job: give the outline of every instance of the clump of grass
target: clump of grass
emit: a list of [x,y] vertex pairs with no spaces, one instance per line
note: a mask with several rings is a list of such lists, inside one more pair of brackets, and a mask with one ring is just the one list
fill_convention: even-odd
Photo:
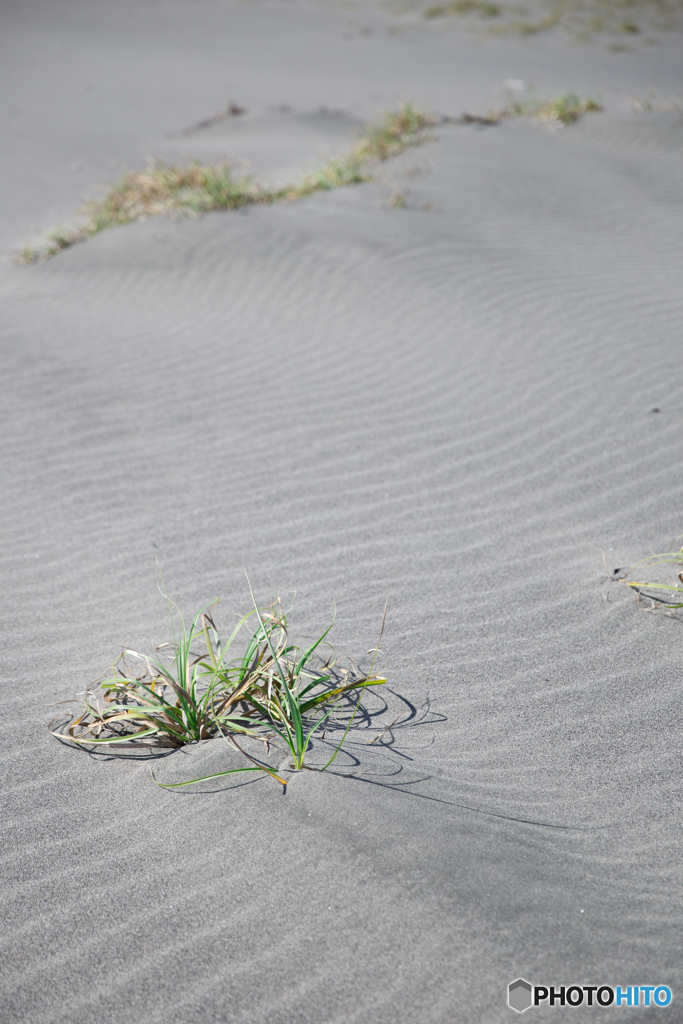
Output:
[[247,203],[257,203],[269,200],[269,194],[248,177],[235,177],[231,165],[223,163],[208,165],[192,163],[186,167],[150,164],[146,170],[128,172],[110,190],[104,199],[86,206],[95,233],[113,226],[165,213],[190,212],[198,215],[214,209],[234,209]]
[[62,250],[110,228],[155,216],[198,216],[215,210],[231,210],[248,205],[265,205],[287,200],[292,201],[319,191],[326,191],[372,180],[376,165],[398,155],[407,148],[427,141],[438,119],[406,103],[398,111],[389,113],[365,128],[347,154],[329,160],[299,181],[275,190],[258,183],[251,176],[237,176],[231,164],[222,162],[206,165],[195,161],[186,166],[152,162],[143,170],[129,171],[109,187],[103,199],[88,201],[82,206],[73,225],[54,230],[35,246],[26,246],[14,256],[17,263],[28,264],[47,259]]
[[[281,615],[267,625],[250,588],[254,609],[258,618],[265,644],[262,654],[265,658],[263,672],[268,671],[268,686],[252,687],[246,699],[284,742],[293,759],[292,768],[302,770],[311,735],[327,720],[338,705],[334,705],[318,716],[319,708],[334,701],[349,690],[361,690],[354,713],[348,723],[341,743],[347,734],[364,690],[367,686],[384,684],[385,679],[372,678],[375,657],[367,677],[320,691],[319,687],[328,685],[332,678],[330,674],[315,674],[306,681],[306,666],[331,629],[335,620],[303,654],[298,646],[288,642],[286,617]],[[340,748],[340,743],[325,768],[333,762]],[[259,690],[259,699],[254,695],[253,690]],[[306,717],[312,712],[312,721]]]
[[234,209],[249,204],[254,205],[274,202],[280,196],[259,185],[247,176],[235,176],[232,166],[224,162],[207,165],[194,162],[184,167],[152,161],[144,170],[129,171],[109,188],[103,199],[88,201],[81,206],[75,225],[52,230],[38,246],[24,248],[16,257],[17,261],[25,264],[45,259],[70,246],[110,228],[163,214],[174,216],[182,214],[199,215],[217,209]]
[[[223,645],[212,613],[217,601],[197,612],[188,630],[179,611],[169,602],[173,640],[158,647],[152,657],[126,648],[115,662],[111,674],[100,682],[101,700],[89,689],[84,696],[84,710],[59,727],[49,726],[58,739],[91,749],[114,746],[138,749],[175,748],[220,735],[250,761],[249,765],[170,785],[171,789],[241,772],[263,771],[285,784],[273,766],[248,754],[238,743],[238,737],[247,736],[263,742],[266,753],[279,738],[292,759],[290,767],[297,771],[309,766],[304,763],[312,737],[340,706],[341,699],[357,693],[355,707],[340,741],[323,770],[332,764],[343,744],[367,687],[385,684],[386,679],[372,674],[379,641],[368,673],[349,679],[350,671],[335,670],[335,654],[330,647],[324,660],[320,655],[335,619],[306,650],[289,640],[288,616],[279,599],[265,609],[258,606],[250,589],[253,606],[240,620],[227,641]],[[256,624],[241,655],[234,655],[234,644],[252,616]],[[141,666],[137,671],[131,666],[131,659]]]
[[390,113],[365,129],[347,157],[351,164],[372,165],[397,156],[408,148],[428,141],[432,136],[431,130],[438,122],[438,118],[423,111],[410,104],[405,104],[396,112]]
[[[244,732],[247,723],[233,711],[242,694],[253,682],[257,665],[251,663],[249,655],[258,643],[261,626],[247,647],[246,654],[230,665],[226,660],[233,642],[252,611],[242,618],[225,646],[221,644],[211,613],[215,603],[197,612],[188,631],[181,613],[177,629],[171,614],[173,641],[159,646],[151,657],[129,648],[124,649],[115,661],[110,674],[100,682],[102,702],[88,690],[84,696],[85,709],[68,727],[66,733],[53,733],[81,746],[123,745],[136,747],[175,747],[212,737],[222,726]],[[164,664],[162,652],[171,652],[170,662]],[[226,685],[229,679],[235,684],[229,689]]]
[[540,101],[536,109],[532,108],[529,113],[523,114],[538,120],[550,123],[557,123],[566,125],[575,123],[587,113],[599,112],[603,109],[599,102],[592,98],[582,98],[574,93],[567,93],[554,100]]
[[[649,598],[655,606],[661,605],[671,609],[683,608],[683,546],[678,550],[649,556],[636,563],[621,577],[619,581],[634,589],[638,595]],[[679,582],[663,581],[662,577],[668,574],[662,567],[673,567],[680,569],[675,574],[675,579]],[[649,576],[650,580],[636,580],[627,578],[633,573]]]

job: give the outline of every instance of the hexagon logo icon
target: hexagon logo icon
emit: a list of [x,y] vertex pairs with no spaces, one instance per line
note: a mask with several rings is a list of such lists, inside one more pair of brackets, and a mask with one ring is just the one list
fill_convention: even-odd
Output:
[[528,982],[520,978],[509,985],[508,994],[508,1002],[510,1007],[518,1012],[522,1012],[532,1006],[532,987]]

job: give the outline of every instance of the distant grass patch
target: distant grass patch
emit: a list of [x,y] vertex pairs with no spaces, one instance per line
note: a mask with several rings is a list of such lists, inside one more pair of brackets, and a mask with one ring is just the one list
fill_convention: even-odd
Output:
[[498,111],[493,112],[490,117],[495,120],[503,120],[511,118],[529,118],[550,124],[567,125],[575,123],[587,113],[598,112],[603,109],[599,102],[593,98],[583,98],[574,93],[567,93],[555,99],[546,99],[531,97],[523,99],[512,97],[507,105]]
[[557,126],[574,124],[587,113],[598,112],[604,109],[595,98],[583,98],[574,93],[567,93],[555,99],[546,99],[534,96],[521,98],[510,91],[507,103],[504,107],[492,110],[483,115],[465,113],[459,118],[445,118],[449,123],[493,125],[499,124],[506,120],[520,118],[526,118]]
[[207,165],[195,162],[182,166],[152,162],[146,169],[129,171],[108,188],[103,199],[85,202],[78,213],[74,224],[51,231],[35,245],[27,245],[14,256],[17,263],[28,264],[47,259],[62,250],[110,228],[155,216],[198,216],[211,211],[232,210],[249,205],[266,205],[300,198],[319,191],[330,190],[368,181],[373,178],[376,165],[398,155],[407,148],[427,141],[438,119],[406,103],[397,111],[388,114],[366,127],[346,154],[330,160],[297,182],[278,189],[272,189],[262,185],[249,176],[237,176],[231,164],[224,162]]
[[651,87],[645,96],[628,96],[633,111],[639,113],[666,112],[683,112],[683,98],[677,97],[667,99],[659,96],[655,88]]
[[[679,550],[651,555],[637,562],[622,575],[614,575],[622,582],[636,591],[637,595],[649,598],[655,606],[661,606],[671,609],[683,609],[683,546]],[[673,568],[675,582],[670,579]],[[629,578],[632,574],[637,575],[640,579]],[[614,574],[620,574],[622,570],[614,570]]]
[[[521,4],[480,0],[455,0],[430,5],[422,9],[423,18],[430,19],[449,16],[472,16],[496,20],[496,24],[485,28],[486,33],[531,36],[557,29],[564,32],[575,42],[586,43],[599,36],[642,38],[644,33],[673,31],[680,26],[683,12],[683,0],[537,0]],[[616,52],[628,45],[613,42],[608,47]]]

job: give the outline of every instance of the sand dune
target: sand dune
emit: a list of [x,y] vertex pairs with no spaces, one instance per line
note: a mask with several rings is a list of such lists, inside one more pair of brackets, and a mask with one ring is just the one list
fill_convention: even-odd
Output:
[[[373,33],[345,40],[349,15],[335,9],[266,5],[85,5],[62,2],[4,10],[12,103],[3,115],[3,245],[16,248],[32,221],[66,219],[87,187],[149,154],[243,157],[264,178],[281,181],[352,138],[354,127],[379,108],[412,97],[447,112],[487,108],[511,74],[536,83],[539,93],[602,91],[607,111],[558,132],[521,120],[486,129],[443,124],[434,141],[384,166],[377,182],[286,204],[175,222],[157,219],[109,231],[34,267],[2,266],[3,796],[2,1020],[12,1022],[457,1022],[511,1021],[506,986],[520,975],[534,984],[668,984],[675,1000],[657,1019],[680,1017],[680,620],[646,612],[603,573],[602,548],[610,571],[666,545],[681,527],[680,258],[683,190],[680,113],[631,114],[622,93],[680,95],[680,38],[622,55],[545,38],[477,43],[463,30],[387,34],[384,13],[369,11]],[[285,797],[271,780],[171,792],[154,787],[146,763],[70,751],[46,733],[53,707],[99,675],[123,643],[167,640],[166,609],[156,589],[158,557],[171,595],[187,612],[220,594],[223,622],[247,606],[245,565],[260,598],[296,588],[298,614],[307,634],[338,608],[335,647],[359,656],[376,642],[385,596],[391,594],[385,639],[390,691],[373,697],[374,726],[403,718],[378,747],[360,722],[333,773],[292,775]],[[216,739],[155,762],[160,778],[176,781],[229,763]],[[197,136],[167,139],[233,97],[250,111]],[[534,1019],[612,1021],[618,1009],[533,1008]],[[388,204],[396,190],[405,190],[405,209]]]

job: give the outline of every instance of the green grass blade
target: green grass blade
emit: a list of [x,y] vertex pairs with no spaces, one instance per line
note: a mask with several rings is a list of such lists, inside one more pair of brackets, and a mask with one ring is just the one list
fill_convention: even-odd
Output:
[[335,607],[332,621],[323,633],[305,653],[296,665],[295,671],[295,675],[299,676],[302,670],[312,655],[332,629],[336,620],[336,605]]
[[260,771],[266,774],[270,774],[263,768],[259,766],[247,766],[228,770],[174,784],[165,784],[157,780],[150,767],[150,771],[153,781],[161,788],[178,788],[195,784],[201,782],[223,777],[230,775],[239,773]]
[[62,733],[52,732],[52,735],[61,739],[79,744],[110,745],[114,744],[129,743],[145,736],[150,736],[158,734],[158,729],[154,728],[150,728],[133,734],[120,737],[104,738],[105,739],[96,738],[88,739],[84,737],[73,737]]
[[683,587],[675,584],[660,584],[654,583],[623,580],[628,587],[639,587],[649,589],[665,590],[671,592],[683,592]]
[[332,678],[331,674],[326,676],[322,676],[315,678],[308,684],[304,688],[299,691],[299,696],[300,700],[304,696],[317,685],[323,685],[328,682]]
[[323,714],[319,720],[315,723],[306,736],[305,741],[305,745],[307,749],[307,747],[311,737],[316,730],[328,719],[335,709],[334,707]]
[[360,686],[369,686],[382,685],[387,682],[386,678],[368,679],[367,678],[337,688],[331,691],[319,695],[302,704],[301,706],[302,714],[321,704],[333,699],[343,693],[349,691],[356,689]]
[[230,637],[223,648],[217,663],[217,668],[221,668],[225,656],[232,645],[242,627],[254,613],[252,609],[241,618]]

